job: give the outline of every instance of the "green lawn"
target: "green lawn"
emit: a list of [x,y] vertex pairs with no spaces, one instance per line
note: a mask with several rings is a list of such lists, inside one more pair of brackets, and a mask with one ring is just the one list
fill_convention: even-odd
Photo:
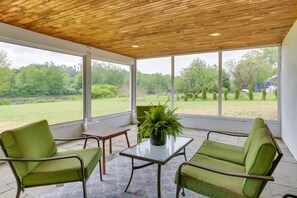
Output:
[[[58,102],[38,103],[26,104],[10,105],[6,105],[0,106],[0,122],[11,121],[22,122],[26,123],[31,122],[42,119],[48,119],[50,123],[56,123],[74,120],[82,119],[83,114],[82,107],[82,101],[81,100],[77,101],[64,101]],[[129,98],[111,98],[109,99],[102,99],[92,100],[92,115],[95,116],[103,115],[120,112],[127,111],[129,108]]]
[[[79,101],[66,101],[42,103],[23,104],[13,105],[4,105],[0,106],[0,130],[23,124],[28,123],[42,119],[47,119],[52,124],[81,119],[83,114],[82,109],[82,101],[78,100]],[[262,117],[265,119],[277,119],[277,101],[274,95],[268,95],[267,100],[261,100],[261,94],[254,94],[254,100],[250,101],[246,96],[242,96],[239,100],[234,100],[234,95],[229,94],[229,101],[223,100],[222,112],[224,116],[239,117],[251,118],[252,117]],[[183,113],[205,115],[217,115],[217,111],[218,102],[213,100],[212,99],[212,94],[208,94],[208,100],[204,101],[199,98],[194,101],[190,99],[186,102],[180,97],[179,101],[175,100],[175,106],[178,107],[176,112]],[[104,115],[126,111],[129,109],[129,98],[111,98],[107,99],[100,99],[92,100],[92,116]],[[146,105],[151,103],[157,104],[159,99],[163,104],[168,100],[168,96],[148,96],[144,97],[138,97],[137,105]],[[168,105],[171,105],[169,100]]]
[[[254,93],[254,100],[249,100],[248,96],[243,94],[240,95],[239,100],[235,100],[234,94],[230,93],[226,102],[223,97],[222,106],[222,116],[237,117],[248,118],[261,117],[265,119],[273,120],[277,120],[277,102],[275,94],[267,94],[266,100],[262,100],[262,93]],[[203,115],[218,115],[218,101],[212,99],[213,95],[208,93],[206,101],[202,101],[200,96],[195,101],[191,98],[189,98],[188,101],[184,101],[183,97],[180,96],[178,101],[175,97],[174,103],[177,108],[176,112],[181,113]],[[168,100],[168,96],[159,96],[149,95],[151,96],[139,97],[138,98],[137,104],[146,105],[152,103],[157,105],[160,100],[163,104]],[[168,105],[171,105],[169,100]]]

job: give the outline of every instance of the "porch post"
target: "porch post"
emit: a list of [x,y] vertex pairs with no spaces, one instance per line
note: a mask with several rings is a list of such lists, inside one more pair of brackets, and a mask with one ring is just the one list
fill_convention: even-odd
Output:
[[90,50],[88,50],[86,55],[83,58],[83,117],[85,124],[91,119],[91,54]]

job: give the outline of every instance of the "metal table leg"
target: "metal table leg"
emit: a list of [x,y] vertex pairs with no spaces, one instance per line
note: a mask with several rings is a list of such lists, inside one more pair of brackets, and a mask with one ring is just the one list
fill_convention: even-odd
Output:
[[186,153],[186,149],[184,147],[183,151],[184,149],[184,156],[186,162],[187,160]]
[[126,193],[127,191],[127,190],[132,180],[134,169],[134,162],[133,158],[131,158],[132,160],[132,164],[131,175],[127,186],[125,190]]
[[184,155],[185,161],[187,161],[186,152],[185,148],[184,147],[183,152],[181,152],[177,153],[174,157],[176,157],[180,155]]
[[161,198],[161,179],[160,181],[161,173],[161,166],[162,165],[158,164],[158,171],[157,180],[157,184],[158,198]]
[[[135,170],[143,168],[151,165],[155,163],[152,163],[152,162],[139,166],[134,166],[134,160],[135,159],[131,158],[132,162],[132,166],[130,178],[127,186],[125,190],[126,193],[128,189],[132,180],[133,175],[134,171]],[[159,165],[157,166],[162,166],[160,165]]]

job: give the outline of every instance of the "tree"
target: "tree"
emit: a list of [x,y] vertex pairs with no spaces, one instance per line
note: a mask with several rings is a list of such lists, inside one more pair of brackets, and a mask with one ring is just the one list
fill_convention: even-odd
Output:
[[8,55],[6,51],[2,50],[0,50],[0,68],[7,68],[11,67],[11,62],[8,58]]
[[8,95],[13,85],[13,80],[15,75],[13,70],[10,69],[11,63],[7,56],[7,52],[0,50],[0,94],[1,96],[5,96]]
[[16,76],[16,85],[19,91],[19,94],[23,96],[30,96],[41,95],[45,94],[46,90],[46,82],[44,81],[45,77],[45,75],[42,70],[38,65],[29,65],[20,71]]
[[217,66],[215,65],[207,65],[206,62],[198,58],[194,59],[190,66],[185,68],[181,71],[181,78],[183,82],[184,86],[183,91],[186,95],[187,92],[192,93],[196,98],[201,93],[202,87],[206,87],[209,92],[212,92],[217,91],[218,87],[217,78],[218,80],[218,75]]
[[82,88],[83,83],[82,80],[82,72],[79,72],[75,77],[75,87],[77,91],[80,91]]
[[253,89],[257,80],[256,81],[257,66],[255,62],[251,60],[241,60],[237,65],[235,69],[233,74],[234,76],[234,84],[241,89],[245,88],[249,89]]
[[44,81],[46,82],[46,86],[45,88],[47,91],[46,95],[57,95],[62,94],[65,92],[64,87],[65,84],[66,86],[67,77],[71,78],[69,77],[67,73],[65,73],[61,67],[53,66],[51,66],[51,67],[44,69],[43,73],[45,74],[45,78]]
[[256,82],[262,82],[277,73],[277,59],[278,61],[277,52],[277,47],[268,47],[261,49],[253,50],[244,54],[241,60],[237,61],[230,59],[225,62],[225,67],[228,68],[229,72],[232,76],[232,79],[236,89],[254,89]]
[[180,93],[188,93],[188,90],[186,90],[186,82],[180,77],[182,76],[176,76],[174,80],[175,85],[174,87],[175,91],[179,92]]
[[2,68],[1,66],[0,68],[0,95],[3,96],[9,95],[9,93],[13,85],[13,80],[15,75],[14,72],[7,67]]
[[[68,83],[72,81],[71,77],[64,71],[62,67],[51,64],[45,64],[41,65],[35,64],[30,65],[20,69],[20,72],[16,76],[16,85],[18,89],[18,94],[22,96],[26,96],[49,95],[56,95],[60,94],[69,93],[67,90]],[[73,79],[73,86],[75,86],[75,79]]]
[[129,82],[124,80],[129,77],[129,73],[123,69],[122,69],[119,67],[111,64],[98,61],[93,61],[92,64],[92,84],[106,84],[113,85],[119,87],[121,87],[124,83],[128,83]]
[[145,90],[146,94],[153,94],[168,93],[170,89],[170,75],[164,75],[160,73],[150,74],[141,73],[140,71],[137,71],[137,87],[142,89]]
[[204,86],[202,89],[202,100],[207,100],[207,94],[206,89]]
[[222,71],[222,87],[229,90],[230,88],[230,75],[224,68]]

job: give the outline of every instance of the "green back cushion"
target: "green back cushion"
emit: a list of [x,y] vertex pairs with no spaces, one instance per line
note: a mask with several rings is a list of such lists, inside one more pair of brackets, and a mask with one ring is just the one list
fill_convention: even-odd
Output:
[[[14,129],[6,131],[1,134],[1,140],[4,146],[7,153],[8,157],[15,157],[34,158],[49,157],[53,155],[57,152],[57,148],[51,132],[47,120],[43,120],[41,121],[30,124]],[[13,166],[15,167],[17,173],[21,177],[27,174],[41,162],[13,162]]]
[[245,159],[247,155],[252,141],[253,141],[253,138],[255,133],[258,128],[264,128],[265,126],[264,120],[261,118],[256,118],[253,124],[253,126],[247,139],[244,145],[244,157]]
[[198,153],[204,155],[209,156],[213,158],[219,159],[230,162],[240,165],[244,166],[245,165],[244,161],[243,148],[241,147],[236,146],[222,143],[217,142],[208,140],[205,140],[202,145],[199,149]]
[[[247,174],[260,175],[266,175],[272,166],[273,161],[275,157],[276,151],[276,147],[270,135],[270,134],[266,128],[258,128],[255,132],[253,140],[250,145],[249,151],[246,157],[245,165]],[[255,197],[257,194],[259,190],[262,180],[249,179],[245,179],[243,183],[243,193],[249,197]]]

